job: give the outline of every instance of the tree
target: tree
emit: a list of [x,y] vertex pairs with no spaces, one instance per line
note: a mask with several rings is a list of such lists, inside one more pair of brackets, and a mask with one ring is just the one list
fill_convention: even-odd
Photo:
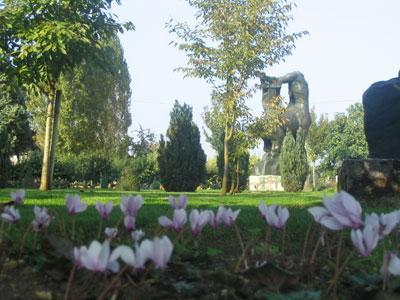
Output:
[[[92,152],[94,148],[100,154],[122,158],[127,157],[129,140],[128,129],[131,124],[131,118],[129,110],[131,93],[129,72],[118,37],[114,36],[111,40],[102,41],[100,51],[105,60],[110,64],[107,72],[96,57],[89,57],[71,71],[62,74],[60,80],[60,88],[63,98],[60,110],[59,138],[57,148],[57,156],[76,155]],[[29,109],[33,116],[33,123],[37,133],[36,138],[37,143],[43,148],[45,130],[44,126],[46,105],[42,96],[36,97],[31,96],[29,100]]]
[[54,165],[58,135],[58,124],[61,101],[60,79],[62,73],[71,70],[86,58],[94,55],[97,56],[100,42],[126,29],[132,29],[132,24],[128,23],[123,25],[117,22],[110,10],[113,0],[73,0],[58,1],[50,0],[16,0],[12,1],[5,1],[0,16],[0,26],[3,41],[0,46],[0,56],[1,64],[9,75],[20,79],[21,83],[27,85],[38,93],[45,96],[47,101],[46,114],[46,123],[41,180],[41,191],[51,188],[52,173],[54,169]]
[[26,109],[25,102],[25,97],[21,90],[12,86],[8,86],[4,84],[0,84],[0,167],[0,186],[6,186],[11,169],[10,157],[15,156],[19,157],[28,150],[33,148],[33,132],[30,127],[29,120],[30,117]]
[[167,191],[195,191],[196,187],[204,180],[205,171],[206,157],[200,143],[200,133],[198,128],[192,120],[192,108],[186,104],[181,105],[176,100],[174,106],[170,114],[170,123],[166,134],[167,140],[161,137],[158,160],[160,172],[161,183]]
[[335,176],[337,168],[344,159],[353,159],[368,158],[368,147],[364,132],[364,115],[363,108],[361,103],[357,103],[350,106],[346,111],[346,113],[341,113],[336,115],[329,125],[329,132],[324,143],[324,153],[325,153],[321,162],[321,168],[324,173],[329,176]]
[[229,162],[231,153],[230,142],[234,138],[237,121],[242,118],[246,118],[248,110],[244,101],[251,96],[254,89],[249,85],[249,81],[266,68],[280,61],[292,52],[295,40],[305,33],[286,34],[286,28],[292,17],[288,14],[292,8],[293,4],[285,0],[270,1],[260,0],[188,0],[189,4],[197,10],[196,17],[199,23],[192,29],[187,24],[172,21],[167,25],[171,32],[175,33],[180,41],[174,44],[187,53],[188,59],[187,67],[177,68],[188,76],[203,78],[212,86],[212,97],[218,101],[217,109],[218,113],[213,115],[222,126],[224,134],[224,173],[222,183],[222,194],[226,193],[228,188]]
[[291,192],[295,192],[302,191],[307,177],[309,168],[308,163],[306,151],[304,145],[305,141],[301,131],[299,128],[296,135],[296,140],[290,131],[287,131],[286,135],[283,142],[282,149],[280,157],[280,171],[281,175],[282,185],[285,191]]
[[317,160],[321,160],[324,156],[326,152],[325,145],[326,139],[329,134],[330,125],[328,117],[325,115],[320,115],[319,119],[314,109],[310,111],[311,122],[306,139],[306,143],[307,155],[312,165],[312,175],[313,187],[315,190],[316,186],[315,172]]

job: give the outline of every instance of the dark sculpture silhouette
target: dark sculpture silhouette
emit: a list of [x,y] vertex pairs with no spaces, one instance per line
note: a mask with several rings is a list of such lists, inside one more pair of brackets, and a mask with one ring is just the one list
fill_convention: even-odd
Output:
[[262,137],[264,144],[264,154],[261,162],[255,166],[252,173],[255,175],[280,175],[279,166],[279,157],[283,140],[287,129],[290,130],[295,139],[297,131],[299,128],[305,138],[311,123],[308,100],[309,94],[308,85],[302,73],[295,71],[287,74],[281,77],[274,77],[268,76],[263,73],[258,74],[261,82],[263,107],[268,119],[268,111],[270,102],[276,97],[280,95],[282,85],[288,83],[289,103],[284,114],[285,124],[278,128],[269,136]]

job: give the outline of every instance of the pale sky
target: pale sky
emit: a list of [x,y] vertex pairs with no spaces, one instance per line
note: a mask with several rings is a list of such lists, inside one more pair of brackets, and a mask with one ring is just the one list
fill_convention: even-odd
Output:
[[[292,56],[287,57],[286,61],[265,71],[272,76],[280,76],[293,71],[302,71],[309,85],[310,95],[309,99],[310,107],[315,107],[318,113],[326,113],[331,117],[338,112],[344,112],[350,104],[361,101],[362,94],[373,82],[396,77],[400,66],[400,50],[399,25],[400,0],[296,0],[297,6],[292,12],[294,18],[287,32],[309,31],[309,35],[298,40]],[[169,114],[175,99],[193,106],[194,121],[198,125],[202,135],[202,145],[208,157],[214,155],[211,147],[205,142],[202,129],[204,125],[202,118],[203,108],[210,105],[210,87],[201,79],[184,79],[182,73],[174,72],[174,68],[185,66],[186,58],[184,53],[168,44],[175,38],[165,27],[165,23],[172,18],[176,20],[194,23],[193,10],[184,0],[125,0],[120,7],[115,7],[114,11],[121,21],[132,21],[136,27],[135,31],[120,36],[132,79],[132,89],[131,110],[133,123],[129,131],[131,135],[140,125],[144,128],[148,128],[158,136],[166,132],[169,121]],[[261,113],[261,92],[247,102],[257,116]],[[288,90],[282,89],[282,95],[286,96]],[[260,146],[254,153],[262,154]]]

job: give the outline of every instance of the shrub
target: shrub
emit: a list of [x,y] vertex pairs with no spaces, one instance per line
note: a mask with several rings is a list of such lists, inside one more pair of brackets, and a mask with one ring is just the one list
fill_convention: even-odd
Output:
[[181,105],[176,101],[170,115],[170,123],[166,134],[167,138],[165,142],[162,136],[158,152],[158,162],[159,166],[161,183],[167,191],[195,191],[196,187],[204,180],[206,157],[200,143],[200,133],[198,128],[192,119],[192,108],[186,104]]
[[308,174],[309,169],[306,152],[304,144],[304,138],[302,134],[300,128],[296,135],[296,140],[290,131],[288,131],[285,137],[283,142],[282,151],[280,157],[280,170],[282,178],[281,180],[284,190],[290,192],[295,192],[302,191]]

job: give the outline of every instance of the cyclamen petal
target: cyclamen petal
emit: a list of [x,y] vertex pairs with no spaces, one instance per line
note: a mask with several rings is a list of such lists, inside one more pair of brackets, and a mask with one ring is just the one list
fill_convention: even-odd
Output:
[[171,227],[173,223],[170,219],[165,216],[160,216],[158,220],[160,225],[163,227]]
[[353,243],[353,244],[357,249],[360,255],[365,256],[369,256],[373,250],[377,245],[379,238],[379,234],[376,228],[369,225],[366,225],[362,232],[360,229],[354,230],[354,228],[351,232],[351,239]]
[[118,229],[116,228],[112,228],[106,227],[104,232],[107,238],[109,239],[113,239],[117,236],[118,232]]
[[390,253],[389,256],[388,270],[389,274],[393,275],[398,276],[400,275],[400,260],[394,253]]
[[21,190],[23,189],[12,192],[11,193],[11,199],[13,200],[14,204],[18,205],[23,203],[25,196],[25,190]]
[[126,228],[126,229],[130,230],[134,230],[136,225],[136,219],[135,217],[130,215],[126,215],[124,218],[124,224]]
[[18,224],[20,220],[20,215],[19,210],[12,206],[5,206],[4,209],[3,213],[1,215],[2,219],[7,222],[9,223]]
[[112,201],[109,202],[105,204],[102,204],[102,203],[98,201],[95,206],[96,209],[100,215],[100,217],[104,220],[108,219],[108,218],[111,213],[113,208],[113,204]]
[[85,211],[87,208],[87,204],[84,203],[80,201],[79,195],[66,195],[66,204],[68,212],[70,215],[74,215],[81,212]]
[[325,227],[332,230],[341,230],[347,227],[342,224],[335,218],[329,215],[326,216],[324,216],[320,219],[319,223]]
[[258,207],[259,210],[263,218],[267,217],[266,216],[268,207],[267,206],[265,202],[260,202],[259,206]]
[[125,216],[127,215],[135,217],[142,206],[144,202],[142,196],[138,195],[134,197],[130,195],[122,198],[122,203],[121,201],[120,207],[122,211]]
[[329,215],[329,213],[327,209],[323,207],[317,206],[316,207],[312,207],[308,209],[308,211],[313,217],[316,222],[320,223],[320,220],[324,217],[328,215]]
[[156,237],[153,241],[152,249],[151,258],[156,268],[158,268],[162,269],[166,268],[167,264],[170,259],[173,249],[173,245],[168,237],[164,236],[164,237],[160,239]]
[[185,209],[187,205],[187,196],[184,195],[180,195],[179,198],[174,198],[176,197],[170,196],[168,197],[168,201],[170,205],[173,209]]

